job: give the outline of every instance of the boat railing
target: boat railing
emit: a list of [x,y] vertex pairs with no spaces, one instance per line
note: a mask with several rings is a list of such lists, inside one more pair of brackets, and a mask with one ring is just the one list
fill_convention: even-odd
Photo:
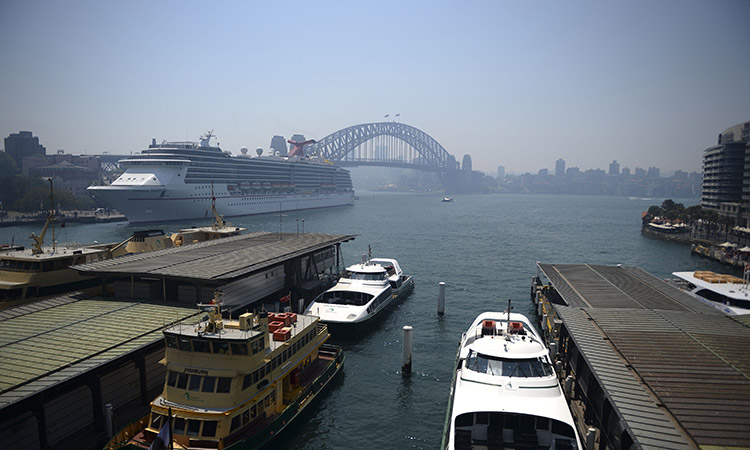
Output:
[[148,424],[148,413],[142,417],[126,426],[116,433],[103,449],[106,450],[113,450],[124,446],[136,435],[146,428]]

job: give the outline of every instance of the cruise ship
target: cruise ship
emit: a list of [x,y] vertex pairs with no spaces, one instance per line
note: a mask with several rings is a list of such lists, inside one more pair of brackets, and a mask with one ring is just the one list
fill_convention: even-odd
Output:
[[226,217],[348,205],[354,203],[354,192],[349,172],[324,160],[306,157],[302,149],[303,143],[289,141],[295,146],[288,156],[262,156],[262,150],[258,149],[257,156],[251,157],[245,147],[237,157],[211,144],[212,131],[202,136],[200,142],[164,142],[157,144],[155,138],[149,147],[137,155],[119,161],[120,167],[125,169],[124,173],[108,186],[89,186],[89,192],[96,198],[119,210],[132,223],[198,219],[211,217],[212,200],[215,196],[216,206]]

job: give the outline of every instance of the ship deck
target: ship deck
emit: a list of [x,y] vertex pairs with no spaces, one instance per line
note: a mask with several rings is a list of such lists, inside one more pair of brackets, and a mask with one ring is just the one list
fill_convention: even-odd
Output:
[[[642,448],[750,447],[750,351],[746,345],[750,340],[750,316],[726,316],[637,267],[599,266],[580,264],[540,264],[539,267],[549,281],[552,291],[547,294],[554,312],[546,312],[561,319],[559,339],[555,339],[563,360],[576,380],[576,397],[586,403],[586,418],[605,424],[598,439],[619,440],[626,449],[629,441]],[[622,431],[615,436],[607,426],[607,422],[620,424]]]

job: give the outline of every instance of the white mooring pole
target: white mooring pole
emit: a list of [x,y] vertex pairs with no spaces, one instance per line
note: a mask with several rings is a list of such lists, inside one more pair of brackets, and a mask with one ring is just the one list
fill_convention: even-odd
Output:
[[445,282],[439,282],[438,308],[438,315],[444,315],[445,305]]
[[412,326],[407,325],[403,327],[403,340],[402,363],[402,375],[408,375],[411,373],[412,363],[412,333],[413,329]]

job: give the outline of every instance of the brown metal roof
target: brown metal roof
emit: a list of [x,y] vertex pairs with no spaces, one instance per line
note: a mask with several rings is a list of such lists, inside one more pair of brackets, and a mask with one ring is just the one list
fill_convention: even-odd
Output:
[[209,280],[230,280],[277,264],[283,261],[315,251],[319,249],[354,239],[353,235],[304,234],[256,232],[211,241],[151,252],[126,256],[118,258],[75,266],[74,270],[93,275],[118,275],[159,276],[188,279]]
[[[638,442],[647,447],[675,448],[680,446],[678,437],[669,438],[669,425],[653,419],[644,420],[644,410],[667,411],[698,446],[725,446],[750,447],[750,317],[726,316],[635,267],[539,264],[541,268],[568,306],[554,305],[567,329],[619,414],[625,421]],[[640,397],[653,405],[643,404],[634,411],[626,399]],[[624,387],[617,382],[636,377],[638,382]]]

